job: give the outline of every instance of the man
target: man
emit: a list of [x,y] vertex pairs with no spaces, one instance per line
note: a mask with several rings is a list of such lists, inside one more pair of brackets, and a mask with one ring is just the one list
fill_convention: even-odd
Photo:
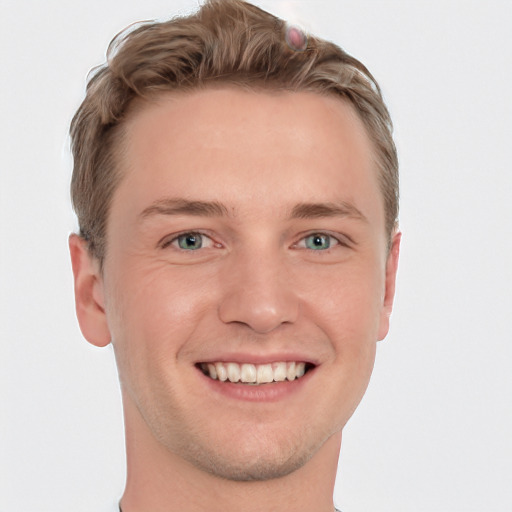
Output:
[[397,163],[389,116],[374,78],[362,64],[331,43],[306,35],[254,6],[235,0],[208,1],[197,14],[163,23],[145,24],[118,37],[110,47],[107,64],[94,74],[71,128],[74,167],[72,196],[81,232],[70,237],[78,321],[86,339],[97,347],[113,343],[121,384],[126,428],[127,484],[120,506],[124,512],[270,511],[333,512],[332,496],[343,428],[362,398],[373,367],[376,345],[387,334],[394,293],[400,236],[397,230]]

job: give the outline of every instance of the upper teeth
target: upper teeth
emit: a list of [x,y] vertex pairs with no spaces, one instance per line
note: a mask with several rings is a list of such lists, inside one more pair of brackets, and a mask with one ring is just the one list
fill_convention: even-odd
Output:
[[279,362],[257,365],[248,363],[240,364],[233,362],[217,362],[213,363],[202,363],[201,367],[204,373],[208,375],[213,379],[223,381],[250,383],[260,384],[274,382],[281,382],[287,380],[292,381],[303,376],[305,372],[306,363],[302,362]]

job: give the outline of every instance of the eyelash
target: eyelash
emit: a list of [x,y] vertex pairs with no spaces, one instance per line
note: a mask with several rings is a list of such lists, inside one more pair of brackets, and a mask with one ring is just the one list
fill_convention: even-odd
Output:
[[[200,236],[204,240],[205,238],[211,241],[213,245],[221,247],[221,244],[215,242],[212,237],[203,232],[199,231],[185,231],[174,235],[170,238],[164,239],[160,246],[163,249],[167,248],[173,244],[174,242],[178,242],[181,237],[190,236]],[[187,249],[183,249],[176,247],[177,250],[187,251]],[[192,249],[188,251],[193,252]]]
[[[292,246],[296,248],[306,249],[313,252],[326,252],[335,247],[340,246],[347,246],[347,244],[340,239],[340,237],[335,236],[329,233],[321,232],[311,232],[301,237],[297,243]],[[308,239],[313,237],[324,238],[328,240],[329,244],[327,248],[323,249],[320,248],[314,249],[306,245]]]
[[[339,236],[335,236],[330,233],[318,231],[319,232],[310,232],[302,235],[298,242],[294,243],[291,247],[294,249],[298,248],[307,250],[313,252],[327,252],[336,247],[350,247],[350,242]],[[162,249],[165,249],[178,242],[181,237],[190,236],[200,236],[203,242],[205,238],[209,240],[215,248],[222,248],[222,244],[215,242],[211,236],[201,231],[185,231],[174,235],[170,238],[164,239],[162,243],[159,244]],[[305,245],[308,238],[315,237],[325,237],[330,240],[329,247],[323,249],[315,249],[309,248]],[[178,247],[174,247],[179,251],[188,252],[194,252],[194,249],[186,249]],[[196,251],[204,247],[200,246]],[[333,240],[335,243],[331,244]]]

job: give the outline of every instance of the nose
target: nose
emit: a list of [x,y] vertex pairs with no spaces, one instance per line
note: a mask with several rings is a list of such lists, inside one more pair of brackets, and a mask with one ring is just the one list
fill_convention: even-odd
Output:
[[254,331],[261,334],[269,333],[283,324],[296,322],[299,312],[299,303],[297,295],[293,292],[293,283],[286,270],[286,265],[277,257],[261,255],[235,262],[227,269],[223,285],[224,291],[219,308],[219,317],[225,323],[236,323],[245,325]]

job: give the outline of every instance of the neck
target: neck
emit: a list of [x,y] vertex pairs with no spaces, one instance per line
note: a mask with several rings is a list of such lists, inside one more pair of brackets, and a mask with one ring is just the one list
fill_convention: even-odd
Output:
[[153,512],[202,512],[207,509],[211,512],[260,512],[264,510],[278,510],[282,512],[333,512],[334,508],[332,499],[341,440],[341,432],[336,433],[327,440],[316,454],[302,467],[286,476],[272,480],[243,482],[227,480],[200,470],[179,456],[170,452],[154,438],[137,411],[125,401],[125,415],[127,458],[127,483],[121,503],[123,512],[141,512],[149,510]]

